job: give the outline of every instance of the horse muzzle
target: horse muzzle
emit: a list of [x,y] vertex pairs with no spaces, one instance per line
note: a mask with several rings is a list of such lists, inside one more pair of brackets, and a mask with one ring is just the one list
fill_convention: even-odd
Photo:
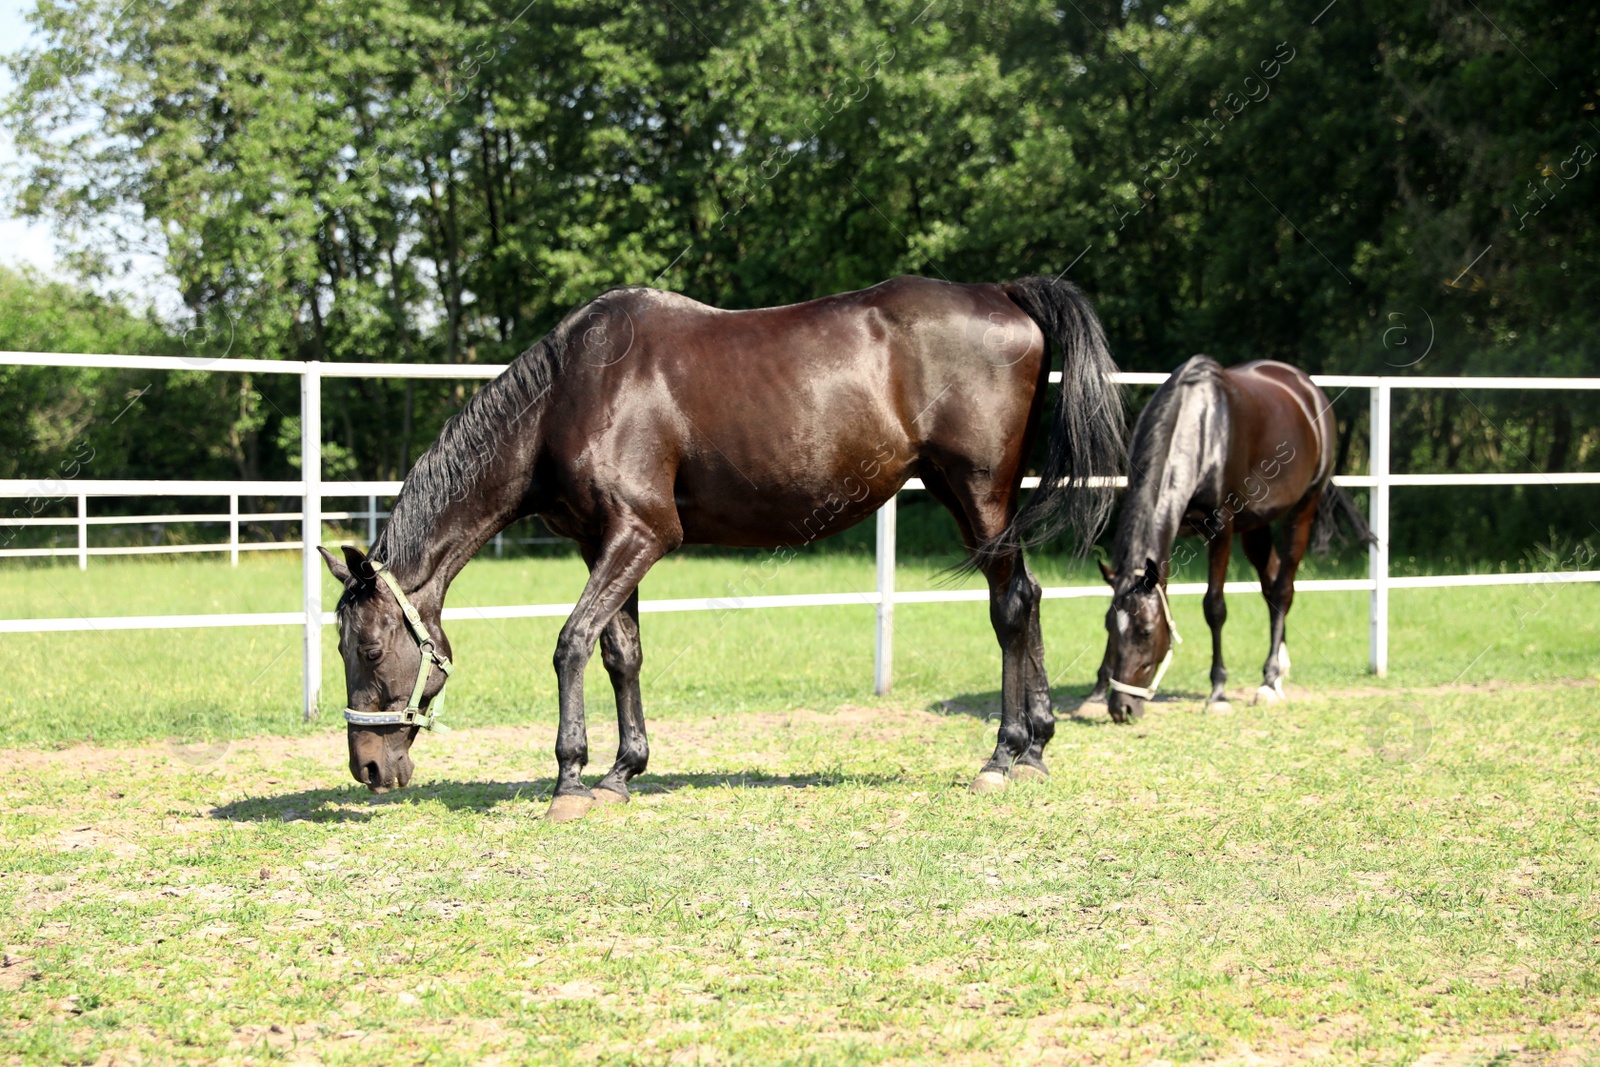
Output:
[[382,794],[408,785],[414,770],[414,766],[409,756],[403,756],[396,760],[385,759],[381,757],[363,760],[351,759],[350,768],[353,777],[375,794]]
[[409,755],[410,736],[416,729],[387,727],[374,730],[351,728],[348,733],[349,768],[353,778],[377,795],[406,786],[413,775],[414,765]]
[[1141,719],[1145,711],[1145,699],[1122,692],[1112,691],[1107,694],[1108,713],[1115,723],[1129,723]]

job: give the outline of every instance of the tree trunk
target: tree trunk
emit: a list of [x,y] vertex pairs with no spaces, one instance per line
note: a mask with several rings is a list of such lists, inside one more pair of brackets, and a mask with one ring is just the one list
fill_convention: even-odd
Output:
[[404,402],[402,418],[400,449],[398,468],[398,477],[403,480],[409,470],[411,464],[410,457],[414,404],[414,380],[409,378],[405,380]]
[[488,227],[488,257],[487,268],[488,283],[493,287],[493,300],[500,343],[505,344],[509,341],[509,326],[505,306],[505,288],[499,276],[497,252],[500,244],[501,220],[497,203],[496,188],[498,183],[495,164],[497,156],[491,131],[486,120],[480,130],[480,152]]
[[1558,402],[1551,407],[1550,411],[1553,421],[1551,442],[1545,469],[1549,472],[1561,472],[1566,470],[1572,442],[1573,421],[1569,407],[1564,403]]

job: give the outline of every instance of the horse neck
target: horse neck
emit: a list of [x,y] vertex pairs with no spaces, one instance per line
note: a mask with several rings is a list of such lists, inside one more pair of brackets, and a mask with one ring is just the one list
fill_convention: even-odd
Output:
[[1114,560],[1118,572],[1128,573],[1144,566],[1148,558],[1163,564],[1169,560],[1184,514],[1200,482],[1202,457],[1193,450],[1179,447],[1200,420],[1200,406],[1191,389],[1182,386],[1168,423],[1159,429],[1161,436],[1148,455],[1130,462],[1130,482],[1124,520],[1119,525],[1126,537],[1119,537]]
[[531,449],[517,448],[518,456],[487,463],[443,498],[414,487],[412,478],[408,478],[375,547],[423,614],[436,618],[451,582],[489,539],[523,515],[531,477]]

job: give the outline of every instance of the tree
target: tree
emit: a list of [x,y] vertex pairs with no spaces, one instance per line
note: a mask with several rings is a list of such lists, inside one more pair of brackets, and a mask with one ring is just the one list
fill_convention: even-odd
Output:
[[[190,352],[333,360],[505,361],[607,286],[654,283],[730,308],[774,304],[870,284],[900,271],[967,281],[1064,271],[1097,299],[1122,366],[1166,370],[1197,350],[1231,361],[1275,356],[1317,371],[1596,374],[1593,183],[1600,178],[1598,5],[1510,0],[1494,12],[1409,0],[1343,0],[1331,6],[1263,0],[963,4],[914,0],[667,4],[566,0],[502,12],[478,0],[328,2],[39,0],[40,44],[12,57],[17,83],[4,114],[29,165],[17,195],[20,209],[100,239],[80,244],[82,269],[104,273],[129,239],[160,248],[187,306]],[[1582,465],[1600,448],[1595,406],[1585,398],[1455,397],[1405,393],[1395,439],[1396,463],[1418,468]],[[467,387],[353,381],[329,387],[325,435],[361,476],[400,477]],[[229,412],[229,447],[241,474],[288,475],[294,383],[227,378],[210,403]],[[1359,462],[1363,405],[1352,395],[1336,409]]]

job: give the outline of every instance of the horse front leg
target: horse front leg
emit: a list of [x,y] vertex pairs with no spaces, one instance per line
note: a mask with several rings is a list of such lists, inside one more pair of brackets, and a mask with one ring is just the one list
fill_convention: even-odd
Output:
[[545,818],[556,823],[583,818],[594,802],[594,796],[580,778],[588,756],[582,677],[598,638],[633,594],[646,571],[666,553],[661,541],[643,525],[627,524],[610,536],[597,555],[587,584],[559,636],[553,660],[558,682],[560,716],[555,749],[558,767],[554,796]]
[[1230,522],[1210,540],[1209,549],[1207,590],[1203,603],[1205,618],[1211,633],[1213,658],[1210,676],[1211,692],[1206,702],[1206,709],[1224,713],[1232,711],[1225,692],[1227,673],[1224,662],[1222,639],[1223,629],[1227,616],[1226,600],[1224,591],[1231,551],[1233,530]]
[[617,706],[619,741],[615,764],[593,789],[596,803],[627,802],[630,798],[628,782],[647,767],[649,753],[639,680],[642,666],[642,648],[638,620],[638,593],[636,588],[602,633],[600,641],[603,662],[611,679]]

